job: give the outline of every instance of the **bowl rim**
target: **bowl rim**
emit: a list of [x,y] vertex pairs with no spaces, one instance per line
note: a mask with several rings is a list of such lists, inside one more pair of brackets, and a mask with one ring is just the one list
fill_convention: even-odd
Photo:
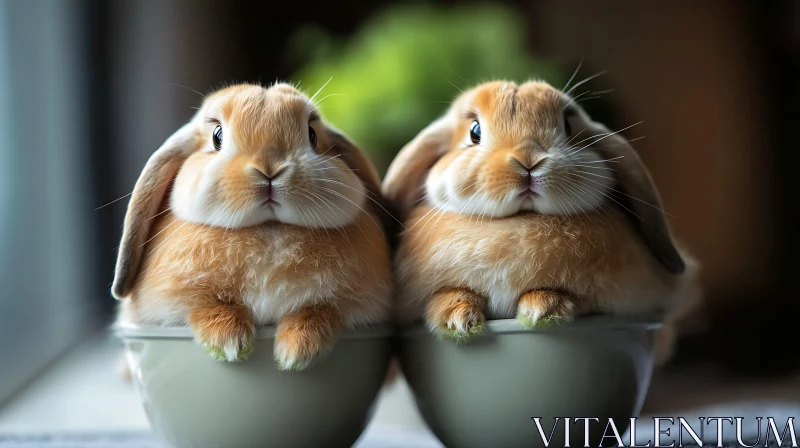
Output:
[[[496,334],[548,333],[553,332],[599,330],[624,330],[635,329],[647,331],[660,329],[663,325],[663,316],[650,314],[651,315],[623,316],[600,315],[580,317],[571,322],[560,325],[546,326],[535,328],[527,328],[516,319],[499,319],[486,321],[485,326],[489,333]],[[116,323],[112,329],[121,339],[193,339],[194,335],[188,326],[155,326],[139,325],[128,323]],[[343,339],[363,339],[386,338],[398,335],[402,337],[415,336],[422,334],[431,335],[425,323],[417,322],[396,332],[391,325],[379,325],[347,330],[338,336]],[[256,339],[274,339],[278,326],[258,326]]]
[[[155,326],[139,325],[128,323],[118,323],[114,325],[113,330],[117,336],[123,339],[181,339],[190,340],[194,339],[194,335],[191,329],[187,326]],[[392,336],[394,332],[391,326],[384,325],[351,329],[342,333],[337,337],[345,339],[366,339],[387,338]],[[261,326],[257,328],[256,335],[256,339],[274,339],[277,330],[277,326]]]
[[[602,330],[627,330],[634,329],[648,331],[663,328],[663,316],[653,314],[632,316],[616,315],[596,315],[580,317],[570,322],[559,325],[544,326],[535,328],[527,328],[518,319],[505,319],[487,320],[484,324],[488,333],[493,335],[502,334],[548,333],[555,332]],[[404,328],[400,333],[400,337],[417,336],[421,333],[430,333],[427,327],[421,323]]]

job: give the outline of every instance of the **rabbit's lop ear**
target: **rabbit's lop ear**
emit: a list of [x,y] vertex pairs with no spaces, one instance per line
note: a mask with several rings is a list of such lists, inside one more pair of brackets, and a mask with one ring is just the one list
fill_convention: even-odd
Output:
[[193,123],[188,123],[177,131],[163,143],[161,147],[152,154],[142,172],[134,187],[125,217],[123,233],[120,245],[112,291],[112,295],[117,299],[121,299],[129,295],[139,270],[145,243],[148,239],[153,222],[152,218],[158,211],[170,186],[180,167],[190,154],[194,152],[200,142],[198,131]]
[[383,192],[387,199],[393,203],[401,219],[405,219],[413,207],[424,196],[424,185],[428,172],[439,159],[450,150],[453,131],[452,119],[446,115],[431,124],[404,147],[399,152],[389,167],[383,183]]
[[605,159],[615,159],[617,183],[616,188],[621,194],[618,199],[631,215],[646,244],[659,261],[673,274],[684,273],[685,264],[672,239],[668,225],[662,209],[661,199],[649,172],[634,149],[625,138],[616,133],[612,133],[601,123],[590,121],[589,125],[593,135],[597,137],[592,147]]
[[331,138],[335,151],[340,154],[343,161],[354,173],[361,181],[365,188],[368,199],[365,205],[373,209],[380,218],[385,231],[389,234],[393,234],[394,224],[394,220],[393,211],[389,206],[381,193],[380,182],[380,177],[377,171],[364,152],[363,152],[351,141],[341,133],[328,125],[327,130],[328,134]]
[[328,126],[327,131],[332,140],[336,152],[340,153],[344,162],[362,182],[372,196],[380,194],[380,178],[376,170],[365,154],[352,142],[340,132],[332,127]]

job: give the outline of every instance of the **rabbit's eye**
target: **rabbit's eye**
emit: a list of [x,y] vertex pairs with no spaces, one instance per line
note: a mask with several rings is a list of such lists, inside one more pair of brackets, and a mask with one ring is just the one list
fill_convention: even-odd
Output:
[[564,113],[563,119],[564,125],[564,133],[567,138],[570,138],[572,135],[572,129],[569,120],[569,118],[575,114],[574,110],[570,108],[567,108]]
[[222,145],[223,133],[221,125],[217,125],[214,129],[212,134],[213,144],[216,151],[220,151]]
[[479,122],[475,119],[470,126],[469,132],[471,141],[475,144],[479,144],[481,140],[481,127]]
[[317,135],[315,131],[312,126],[308,126],[309,137],[309,141],[311,145],[312,149],[317,147]]

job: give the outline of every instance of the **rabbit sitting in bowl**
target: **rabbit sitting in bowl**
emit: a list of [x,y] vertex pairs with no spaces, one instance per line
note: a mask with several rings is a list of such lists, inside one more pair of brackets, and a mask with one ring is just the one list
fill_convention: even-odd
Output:
[[330,348],[337,334],[345,328],[386,322],[389,317],[392,281],[390,255],[384,226],[388,217],[381,205],[379,176],[364,154],[347,138],[323,122],[312,100],[288,84],[277,84],[267,88],[254,85],[233,85],[209,95],[192,120],[177,131],[151,156],[135,186],[126,215],[112,292],[121,302],[118,322],[142,325],[189,325],[198,341],[221,361],[240,361],[252,352],[257,325],[277,324],[274,355],[281,370],[304,369],[314,357]]
[[388,170],[383,186],[385,196],[395,203],[405,226],[396,257],[399,322],[407,323],[422,317],[434,334],[463,340],[483,331],[485,319],[516,318],[528,327],[588,313],[627,314],[667,311],[667,316],[677,316],[697,299],[696,262],[675,245],[662,211],[660,198],[645,166],[625,139],[590,118],[570,96],[543,82],[514,83],[500,81],[483,84],[461,94],[444,116],[426,128],[401,151]]

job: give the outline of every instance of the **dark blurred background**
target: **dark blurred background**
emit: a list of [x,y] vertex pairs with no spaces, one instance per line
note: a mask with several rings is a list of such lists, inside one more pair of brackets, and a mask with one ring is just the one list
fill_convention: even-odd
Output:
[[8,0],[0,2],[0,335],[0,402],[85,335],[109,324],[115,301],[108,294],[127,196],[148,156],[195,111],[204,94],[230,82],[293,81],[311,95],[330,79],[321,96],[321,113],[362,145],[382,172],[402,145],[445,109],[458,92],[481,80],[543,78],[561,87],[583,60],[576,81],[608,70],[581,87],[587,110],[615,130],[643,120],[626,134],[635,144],[657,182],[676,234],[704,264],[705,305],[686,322],[676,363],[711,362],[731,374],[781,374],[797,365],[797,336],[800,308],[794,286],[798,224],[793,210],[797,119],[794,113],[800,33],[800,8],[797,1],[750,2],[735,0],[694,2],[576,1],[384,3],[358,0],[289,2],[174,0]]

